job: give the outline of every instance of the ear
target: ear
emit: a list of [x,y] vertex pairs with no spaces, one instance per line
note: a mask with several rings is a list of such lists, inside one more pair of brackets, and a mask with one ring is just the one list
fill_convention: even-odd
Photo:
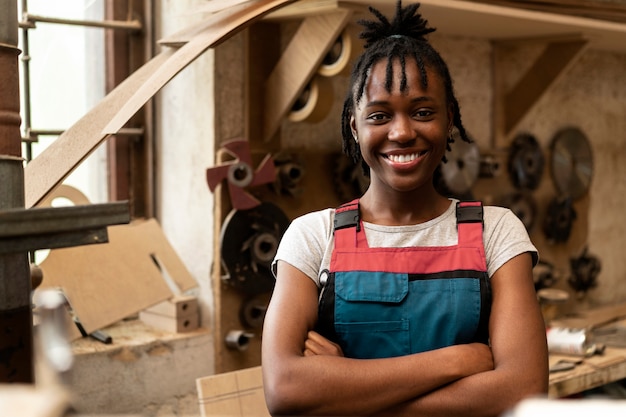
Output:
[[454,109],[452,104],[449,104],[448,107],[448,133],[449,131],[450,133],[454,126],[454,113],[455,115]]
[[351,128],[353,138],[357,138],[358,137],[358,133],[356,128],[356,124],[354,115],[351,115],[350,118],[350,130]]

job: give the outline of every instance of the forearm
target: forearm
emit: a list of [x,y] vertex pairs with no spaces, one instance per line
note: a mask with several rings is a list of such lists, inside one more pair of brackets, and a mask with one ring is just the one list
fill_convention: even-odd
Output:
[[283,358],[280,363],[264,363],[266,398],[270,409],[274,414],[309,415],[368,415],[415,398],[458,379],[469,372],[462,360],[457,359],[463,354],[463,347],[443,349],[409,356],[383,359],[359,360],[333,356],[317,356]]
[[498,416],[515,405],[524,398],[545,395],[547,391],[547,373],[533,377],[525,375],[523,371],[509,371],[501,369],[496,369],[466,377],[427,394],[381,412],[376,416],[393,416],[397,417],[408,416],[427,416],[431,417],[444,416],[448,417],[461,416],[465,417],[480,416]]

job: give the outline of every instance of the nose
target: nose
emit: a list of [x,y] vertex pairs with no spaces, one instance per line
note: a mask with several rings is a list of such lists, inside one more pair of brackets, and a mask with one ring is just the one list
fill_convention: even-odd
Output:
[[403,142],[412,141],[415,137],[415,132],[412,126],[411,119],[408,115],[403,114],[394,116],[388,134],[388,138],[390,141]]

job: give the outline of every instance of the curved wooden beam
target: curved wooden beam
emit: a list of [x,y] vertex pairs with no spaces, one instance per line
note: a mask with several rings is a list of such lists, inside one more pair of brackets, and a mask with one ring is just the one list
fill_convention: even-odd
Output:
[[217,45],[270,12],[291,3],[296,0],[259,0],[219,11],[209,18],[205,27],[194,26],[194,34],[176,50],[168,48],[140,68],[106,96],[99,104],[68,129],[37,157],[25,167],[25,207],[29,208],[36,205],[59,184],[108,136],[115,133],[149,100],[178,73],[208,49]]

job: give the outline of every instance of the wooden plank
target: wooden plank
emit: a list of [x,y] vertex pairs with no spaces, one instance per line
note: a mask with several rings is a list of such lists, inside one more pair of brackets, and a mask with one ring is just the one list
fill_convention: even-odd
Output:
[[607,347],[603,355],[587,358],[580,364],[570,371],[553,373],[550,375],[548,396],[551,398],[560,398],[575,394],[613,382],[626,378],[626,349],[616,349]]
[[269,141],[278,129],[282,120],[292,107],[296,100],[319,67],[325,55],[332,46],[350,18],[351,12],[345,9],[341,9],[336,12],[323,14],[305,18],[282,55],[268,79],[266,85],[264,106],[265,112],[263,134],[264,141]]
[[267,0],[247,3],[240,13],[230,13],[226,10],[215,14],[221,18],[214,21],[212,25],[204,29],[181,47],[156,71],[140,86],[133,93],[104,128],[102,134],[115,134],[128,120],[134,114],[170,80],[209,48],[217,45],[239,31],[245,28],[271,11],[284,5],[294,0]]
[[136,71],[104,98],[101,102],[66,131],[37,157],[25,167],[25,207],[29,208],[38,204],[52,189],[63,181],[108,135],[116,133],[147,101],[179,72],[207,49],[219,43],[264,15],[294,0],[267,0],[250,3],[241,12],[229,14],[228,10],[216,14],[212,24],[192,38],[190,42],[178,50],[166,49]]
[[246,417],[250,416],[269,417],[269,413],[265,404],[263,389],[261,366],[198,378],[196,382],[201,413],[202,417],[221,416]]
[[[234,3],[227,6],[225,1],[217,5],[212,6],[216,12],[202,20],[183,29],[167,36],[159,40],[158,43],[165,46],[175,47],[179,47],[191,41],[192,39],[218,22],[226,16],[239,13],[249,6],[240,2]],[[193,11],[193,13],[206,13],[211,11],[209,10],[204,10],[204,6]]]
[[271,21],[276,21],[294,19],[299,19],[313,15],[317,15],[334,11],[339,7],[337,0],[300,0],[291,5],[289,5],[267,15],[264,19]]
[[612,305],[600,307],[588,310],[577,311],[574,316],[558,318],[550,322],[550,325],[554,327],[562,327],[584,329],[593,329],[609,323],[626,317],[626,303],[622,303],[620,304]]
[[38,204],[43,199],[73,171],[83,160],[89,156],[108,135],[102,134],[102,129],[115,114],[122,105],[132,94],[134,90],[148,79],[149,75],[156,71],[174,52],[166,50],[145,64],[131,75],[110,93],[90,111],[62,134],[38,156],[28,163],[24,169],[25,195],[25,207],[30,208]]
[[49,254],[40,264],[44,278],[39,288],[62,288],[76,314],[88,333],[101,329],[151,306],[172,297],[173,293],[162,272],[152,258],[157,257],[159,263],[180,290],[185,291],[197,286],[197,282],[190,274],[164,235],[155,219],[138,219],[127,225],[109,227],[109,243],[105,244],[53,250]]
[[170,317],[157,314],[144,310],[139,313],[140,320],[150,326],[172,333],[183,333],[195,330],[199,327],[199,313],[197,310],[194,314],[190,314],[186,316],[174,317]]
[[550,42],[544,51],[522,78],[504,97],[505,115],[504,126],[506,134],[513,131],[522,118],[543,95],[547,90],[575,61],[582,52],[588,41],[584,40],[576,40],[568,42]]

